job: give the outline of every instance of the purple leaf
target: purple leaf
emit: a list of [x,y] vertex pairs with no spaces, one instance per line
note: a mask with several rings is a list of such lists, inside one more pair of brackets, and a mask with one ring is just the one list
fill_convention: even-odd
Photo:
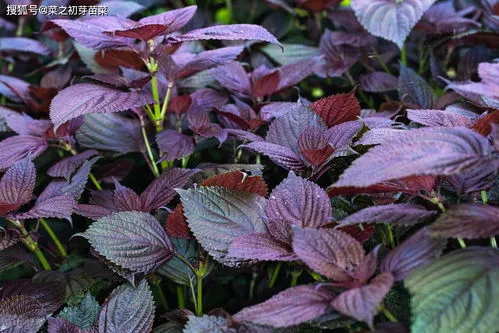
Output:
[[64,319],[60,318],[48,318],[48,333],[86,333],[76,325]]
[[292,150],[286,147],[275,144],[263,142],[253,142],[246,145],[239,146],[242,148],[246,148],[254,150],[267,156],[272,159],[273,162],[284,167],[285,168],[299,173],[305,170],[306,166],[299,156]]
[[433,127],[466,127],[471,128],[475,122],[473,120],[465,116],[447,111],[435,110],[415,110],[407,109],[407,118],[412,121],[426,126]]
[[29,94],[29,84],[24,81],[12,76],[2,75],[0,73],[0,95],[3,95],[15,102],[21,102],[28,98]]
[[357,18],[364,28],[374,35],[391,41],[401,48],[408,35],[416,24],[436,0],[405,0],[400,2],[396,1],[374,0],[352,0],[351,5]]
[[16,229],[6,229],[2,228],[0,228],[0,250],[4,250],[14,245],[19,241],[21,237],[21,233]]
[[215,67],[224,65],[236,59],[243,50],[243,46],[236,46],[232,47],[228,47],[220,48],[213,50],[204,51],[197,54],[192,57],[185,65],[181,66],[181,69],[176,73],[175,78],[180,78],[191,75],[195,73]]
[[92,149],[110,151],[122,154],[133,152],[141,152],[143,141],[140,130],[140,125],[137,121],[126,118],[117,114],[89,114],[84,117],[84,123],[76,133],[76,137],[77,141],[81,146]]
[[120,211],[141,211],[142,204],[140,198],[135,191],[131,189],[120,184],[119,182],[115,181],[114,201],[116,208]]
[[398,81],[397,77],[387,73],[383,72],[375,72],[360,76],[360,86],[361,90],[369,92],[380,93],[396,90],[398,85]]
[[227,189],[220,187],[201,187],[196,190],[176,190],[180,194],[184,209],[184,214],[187,218],[188,225],[199,243],[216,260],[228,266],[235,266],[239,261],[227,256],[229,248],[233,240],[240,236],[256,232],[266,232],[266,226],[263,220],[263,208],[266,202],[265,198],[252,193]]
[[135,272],[150,273],[165,262],[170,259],[173,254],[173,249],[167,235],[162,227],[156,219],[150,214],[139,212],[118,212],[100,219],[93,223],[84,233],[80,235],[88,239],[93,248],[101,255],[116,265]]
[[445,1],[443,2],[435,3],[425,14],[416,27],[417,29],[422,30],[427,34],[431,35],[440,34],[451,33],[455,34],[463,32],[469,29],[480,27],[480,24],[474,19],[464,17],[475,9],[472,7],[465,8],[457,12],[452,1]]
[[9,128],[18,134],[23,135],[44,136],[49,129],[52,125],[50,121],[46,120],[36,120],[25,114],[18,113],[7,109],[4,113],[4,118]]
[[394,280],[393,276],[389,273],[383,273],[375,278],[367,285],[357,288],[351,289],[340,294],[331,302],[331,306],[336,310],[343,314],[354,318],[360,321],[366,322],[372,329],[373,325],[373,319],[378,311],[378,306],[383,300],[385,296],[390,290],[393,284]]
[[486,105],[490,105],[492,106],[498,103],[499,95],[497,91],[497,82],[498,84],[497,76],[499,72],[499,64],[495,63],[479,63],[478,72],[482,82],[480,82],[451,83],[446,87],[454,90],[461,95],[468,98],[478,94],[478,98]]
[[390,272],[396,281],[403,280],[409,273],[412,270],[419,266],[431,261],[439,256],[446,246],[446,241],[444,241],[430,237],[430,233],[427,226],[416,233],[399,245],[390,251],[388,255],[384,257],[380,265],[380,272]]
[[0,181],[0,211],[2,215],[17,209],[22,205],[30,201],[32,197],[36,179],[36,170],[34,164],[27,158],[18,162],[8,169]]
[[499,208],[491,206],[479,204],[468,203],[453,206],[447,211],[442,214],[430,227],[431,235],[435,237],[458,238],[471,239],[491,237],[499,234]]
[[293,225],[301,227],[319,227],[332,222],[332,209],[330,200],[325,191],[316,184],[312,182],[299,177],[292,172],[290,172],[287,178],[273,190],[271,194],[265,210],[267,217],[272,220],[284,220]]
[[97,220],[101,218],[112,214],[115,211],[108,208],[95,205],[83,204],[77,204],[75,208],[74,213],[81,216],[87,217],[93,220]]
[[59,161],[47,170],[47,174],[53,177],[62,177],[69,181],[71,177],[78,168],[89,158],[98,154],[97,150],[88,150],[86,151],[74,156],[68,157]]
[[349,235],[340,231],[325,229],[297,228],[294,230],[293,249],[296,254],[308,267],[332,280],[336,282],[348,282],[352,281],[355,272],[364,260],[365,254],[362,244]]
[[486,190],[492,187],[496,179],[497,173],[497,168],[492,162],[487,164],[483,164],[480,168],[477,168],[468,172],[464,172],[460,174],[452,175],[445,178],[442,184],[443,188],[453,191],[460,195]]
[[291,87],[297,84],[313,73],[314,67],[316,60],[315,58],[311,58],[291,64],[283,66],[278,68],[279,76],[279,82],[276,91]]
[[37,204],[27,212],[15,215],[15,218],[22,220],[23,219],[53,218],[58,218],[65,219],[71,222],[71,215],[76,205],[76,200],[72,196],[63,194],[59,196],[53,197],[47,200],[35,203]]
[[179,30],[187,24],[192,18],[196,12],[198,6],[190,6],[179,9],[172,10],[161,13],[156,15],[148,16],[142,19],[138,22],[142,25],[147,25],[152,24],[163,25],[167,27],[165,33],[168,34]]
[[157,178],[141,193],[140,197],[142,204],[142,211],[154,211],[169,203],[176,195],[175,189],[185,187],[191,177],[200,170],[192,169],[170,168]]
[[98,332],[121,333],[150,332],[153,324],[155,307],[153,297],[147,281],[143,280],[136,288],[129,284],[124,284],[116,288],[106,300],[99,315]]
[[248,76],[243,66],[238,62],[232,62],[228,64],[220,67],[215,71],[213,73],[214,78],[224,87],[228,89],[233,92],[243,96],[247,96],[251,95],[251,83]]
[[383,223],[404,226],[409,226],[428,221],[438,213],[435,211],[429,211],[423,206],[412,204],[394,204],[390,205],[382,205],[365,208],[351,215],[340,221],[339,227],[361,223]]
[[292,112],[293,107],[298,106],[299,108],[299,104],[292,102],[270,102],[262,107],[259,114],[260,118],[265,121],[269,121],[275,118],[279,117],[283,115],[289,111]]
[[316,74],[322,77],[340,77],[352,67],[357,61],[358,56],[356,55],[356,51],[350,47],[342,45],[336,45],[332,32],[327,29],[321,38],[320,43],[320,50],[325,55],[321,65],[320,62],[316,69]]
[[91,49],[99,50],[124,46],[133,44],[134,39],[130,38],[111,36],[109,36],[103,33],[105,31],[122,29],[127,27],[131,27],[136,23],[131,20],[122,17],[112,16],[106,16],[104,17],[94,18],[83,21],[76,20],[60,19],[52,20],[45,23],[42,28],[43,32],[56,26],[59,27],[78,42],[84,46]]
[[264,28],[260,26],[251,24],[237,24],[233,25],[219,25],[190,31],[182,35],[174,37],[179,42],[199,40],[253,40],[266,42],[281,46],[278,40]]
[[24,135],[20,135],[7,138],[0,142],[0,171],[9,168],[17,162],[29,156],[33,159],[40,155],[42,153],[48,148],[48,144],[46,140],[42,138]]
[[49,49],[39,41],[27,38],[21,37],[0,37],[0,52],[4,51],[9,52],[27,52],[34,53],[40,55],[50,55],[50,49]]
[[327,312],[330,308],[329,304],[335,295],[327,289],[323,287],[317,287],[309,285],[302,285],[296,287],[290,288],[274,296],[265,302],[245,308],[234,315],[234,319],[238,321],[246,321],[264,325],[269,325],[275,327],[283,327],[296,325],[313,319]]
[[336,125],[328,129],[325,133],[325,135],[328,139],[329,144],[336,149],[339,149],[348,146],[352,143],[353,139],[360,130],[362,128],[362,124],[358,121],[349,121]]
[[119,16],[124,17],[128,17],[136,13],[143,11],[146,7],[134,1],[112,0],[108,0],[99,4],[107,7],[108,15]]
[[71,119],[90,113],[105,113],[122,111],[137,107],[141,107],[154,102],[150,95],[144,92],[123,92],[114,89],[93,84],[82,83],[74,85],[63,90],[57,94],[52,101],[50,108],[50,117],[56,128]]
[[488,157],[491,151],[491,147],[487,140],[472,130],[461,128],[422,128],[406,131],[383,142],[378,146],[373,148],[356,160],[340,177],[339,181],[332,186],[337,187],[347,186],[360,187],[365,187],[386,181],[417,175],[450,175],[468,171],[490,162]]
[[290,246],[275,239],[270,234],[260,233],[250,233],[238,237],[233,240],[229,248],[229,251],[226,257],[232,257],[239,260],[252,260],[263,261],[267,260],[278,261],[294,261],[298,260],[298,256],[294,255]]
[[134,164],[133,160],[124,158],[125,159],[119,159],[111,161],[111,162],[100,167],[95,174],[95,175],[101,182],[106,183],[114,183],[114,179],[115,180],[121,181],[128,176],[134,167]]
[[329,145],[328,140],[328,136],[325,130],[323,129],[311,126],[306,128],[300,135],[298,139],[298,147],[302,156],[303,156],[307,162],[313,166],[319,166],[325,163],[329,158],[335,149]]
[[404,103],[414,108],[432,109],[436,105],[437,99],[428,83],[412,69],[403,65],[402,64],[398,81],[398,87],[400,100]]
[[157,134],[156,141],[162,153],[165,153],[165,156],[161,160],[172,161],[176,159],[180,159],[191,154],[194,150],[195,146],[193,138],[190,136],[182,134],[175,130],[165,130]]

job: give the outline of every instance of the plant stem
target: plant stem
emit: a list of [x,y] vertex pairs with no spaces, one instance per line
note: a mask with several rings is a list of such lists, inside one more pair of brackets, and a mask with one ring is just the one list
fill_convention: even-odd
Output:
[[161,111],[160,118],[160,123],[158,124],[156,128],[158,133],[163,130],[163,122],[166,115],[167,108],[171,97],[173,85],[173,82],[168,82],[167,90],[165,96]]
[[393,234],[393,229],[391,225],[387,224],[386,227],[386,231],[390,245],[392,249],[396,246]]
[[155,275],[154,276],[153,274],[152,279],[153,284],[156,288],[159,299],[159,301],[164,311],[167,312],[169,308],[166,298],[161,287],[161,279],[159,278]]
[[405,66],[407,66],[407,56],[406,47],[407,46],[403,45],[400,51],[400,57],[401,63]]
[[325,280],[320,276],[321,275],[308,269],[307,270],[307,271],[312,278],[316,281],[324,282]]
[[26,229],[23,224],[16,220],[14,220],[8,219],[8,221],[15,225],[21,232],[24,237],[22,241],[28,249],[32,252],[33,252],[40,262],[41,265],[44,270],[51,270],[51,267],[48,261],[45,256],[41,251],[38,246],[38,243],[31,237]]
[[376,49],[373,46],[372,51],[374,52],[374,56],[379,64],[386,73],[391,74],[392,74],[390,70],[386,64],[385,63],[381,58]]
[[183,289],[183,286],[178,284],[176,287],[177,299],[178,306],[180,309],[185,308],[184,287]]
[[155,177],[158,177],[160,174],[154,158],[154,157],[149,140],[146,133],[144,120],[142,116],[139,117],[140,121],[141,130],[144,142],[149,159],[150,159],[152,171]]
[[67,252],[63,245],[60,241],[55,233],[48,223],[44,218],[40,218],[39,221],[46,231],[54,243],[62,257],[67,257]]
[[466,245],[463,239],[461,238],[457,238],[458,242],[461,247],[462,248],[466,248]]
[[179,254],[177,253],[174,254],[174,255],[183,262],[184,262],[195,274],[197,270],[194,267],[188,260]]
[[92,173],[89,173],[89,178],[98,191],[101,191],[102,189],[102,187],[100,183]]
[[282,266],[282,262],[278,262],[274,268],[274,269],[272,273],[271,277],[268,283],[268,287],[271,288],[273,287],[277,279],[277,277]]
[[291,280],[290,287],[295,287],[297,285],[298,279],[301,275],[303,271],[301,268],[300,270],[292,272],[291,274],[292,278]]
[[391,322],[396,323],[398,322],[397,318],[385,307],[383,303],[379,305],[378,310],[382,312],[385,317]]
[[497,248],[497,242],[494,236],[490,238],[490,243],[493,248]]
[[152,92],[153,98],[155,102],[153,106],[154,108],[154,113],[155,119],[150,119],[154,121],[155,121],[160,117],[161,113],[161,109],[160,104],[158,87],[156,75],[153,75],[151,80]]
[[232,21],[233,15],[233,13],[232,0],[225,0],[226,7],[229,12],[230,15],[229,16]]
[[[488,202],[488,198],[487,193],[486,191],[481,191],[481,196],[482,202],[485,206]],[[491,237],[490,238],[490,243],[492,247],[497,248],[497,242],[494,236],[493,236]]]
[[203,276],[201,275],[199,275],[197,281],[197,302],[198,306],[196,311],[196,315],[198,316],[202,316],[203,312],[202,286],[203,280]]

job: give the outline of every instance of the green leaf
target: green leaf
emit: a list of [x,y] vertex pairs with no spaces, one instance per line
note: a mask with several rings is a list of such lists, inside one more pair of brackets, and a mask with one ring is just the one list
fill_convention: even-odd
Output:
[[[191,281],[195,285],[197,279],[195,274],[188,265],[176,256],[174,257],[157,269],[157,273],[167,276],[170,279],[175,283],[190,286]],[[171,238],[171,241],[176,254],[177,254],[188,260],[193,266],[198,264],[198,246],[196,241],[192,239]]]
[[229,266],[235,266],[239,263],[231,259],[226,258],[227,253],[230,245],[235,238],[253,232],[266,232],[266,226],[262,218],[264,215],[265,198],[252,193],[226,189],[221,187],[201,187],[196,190],[177,190],[184,205],[184,213],[186,217],[190,228],[196,238],[206,251],[218,261]]
[[86,232],[80,235],[88,239],[91,244],[98,253],[113,263],[131,271],[144,273],[148,273],[160,266],[172,256],[172,246],[165,231],[156,219],[151,214],[140,212],[120,212],[102,218],[93,223]]
[[58,316],[76,325],[84,330],[89,328],[93,326],[99,315],[100,307],[98,303],[93,296],[88,292],[78,306],[66,307],[62,310]]
[[499,326],[499,289],[497,285],[499,278],[499,250],[492,248],[469,247],[461,250],[455,251],[423,266],[411,272],[404,283],[412,295],[411,305],[413,317],[412,332],[423,333],[487,333],[494,332]]

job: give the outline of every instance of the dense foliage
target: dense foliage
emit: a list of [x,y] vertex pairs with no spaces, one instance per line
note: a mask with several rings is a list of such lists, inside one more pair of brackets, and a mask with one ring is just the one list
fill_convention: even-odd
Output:
[[214,0],[138,1],[58,0],[28,1],[6,0],[7,5],[107,6],[108,16],[5,15],[0,18],[0,332],[170,332],[270,332],[491,333],[499,328],[499,251],[494,237],[499,234],[499,63],[493,62],[499,54],[499,0]]

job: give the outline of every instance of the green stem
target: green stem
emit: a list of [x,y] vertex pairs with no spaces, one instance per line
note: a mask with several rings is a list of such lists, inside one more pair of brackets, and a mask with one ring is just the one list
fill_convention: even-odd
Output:
[[160,104],[158,86],[157,79],[156,75],[153,75],[151,80],[152,92],[153,98],[155,102],[153,106],[155,119],[151,119],[151,120],[155,121],[160,118],[161,112],[161,108]]
[[33,240],[24,226],[20,221],[8,219],[8,221],[15,225],[21,232],[24,237],[23,237],[22,241],[29,250],[34,253],[40,262],[41,265],[44,270],[51,270],[51,266],[42,251],[39,249],[37,241]]
[[154,176],[157,177],[160,175],[158,168],[155,161],[153,153],[151,147],[145,128],[145,124],[142,116],[141,115],[140,120],[141,130],[143,138],[147,153],[151,163],[150,163]]
[[202,292],[203,276],[201,275],[199,275],[197,281],[197,302],[198,306],[196,311],[196,315],[198,316],[202,316],[203,312],[203,303]]
[[405,45],[403,45],[400,51],[400,57],[401,63],[405,66],[407,66],[407,54]]
[[292,278],[291,280],[290,287],[295,287],[297,285],[298,279],[301,275],[303,271],[303,270],[300,269],[300,270],[292,272],[291,274]]
[[386,65],[384,61],[383,62],[380,56],[375,48],[372,48],[372,50],[377,61],[384,71],[389,74],[392,74],[390,70],[387,65]]
[[62,257],[67,257],[67,252],[63,245],[53,230],[48,223],[44,218],[40,218],[39,221],[46,231],[54,243]]
[[230,15],[229,16],[232,21],[233,15],[232,0],[225,0],[226,7],[229,12]]
[[466,248],[466,245],[463,239],[461,238],[457,238],[458,242],[461,247],[462,248]]
[[89,178],[98,191],[101,191],[103,189],[100,183],[93,174],[94,173],[89,173]]
[[491,245],[493,248],[497,248],[497,242],[495,238],[496,237],[491,237],[490,240]]
[[182,285],[177,285],[176,288],[177,298],[178,308],[183,309],[181,308],[185,308],[185,307],[184,289]]
[[385,304],[380,304],[378,308],[378,310],[382,312],[385,317],[391,322],[396,323],[398,322],[397,318],[383,305]]
[[274,268],[273,272],[270,279],[268,283],[268,287],[271,288],[273,287],[276,281],[280,270],[282,266],[282,262],[278,262]]
[[157,294],[159,298],[159,303],[160,301],[161,306],[166,313],[169,309],[169,307],[165,296],[163,291],[161,287],[161,279],[159,278],[155,275],[153,275],[152,278],[153,285],[156,287]]
[[188,260],[179,254],[177,253],[174,254],[174,255],[183,262],[184,262],[195,274],[197,270],[194,267]]
[[395,242],[393,234],[393,230],[392,226],[387,224],[386,227],[386,231],[391,248],[395,248],[396,245]]
[[169,82],[167,88],[167,89],[162,107],[160,117],[160,124],[158,124],[156,128],[158,133],[159,132],[162,131],[163,127],[163,122],[165,118],[167,109],[171,96],[173,88],[173,82]]
[[[481,196],[482,202],[484,205],[488,203],[488,199],[487,192],[485,191],[481,191]],[[493,248],[497,248],[497,242],[494,236],[493,236],[491,237],[490,238],[490,243]]]
[[312,278],[316,281],[322,282],[326,281],[320,276],[321,275],[308,269],[307,270],[307,271]]

